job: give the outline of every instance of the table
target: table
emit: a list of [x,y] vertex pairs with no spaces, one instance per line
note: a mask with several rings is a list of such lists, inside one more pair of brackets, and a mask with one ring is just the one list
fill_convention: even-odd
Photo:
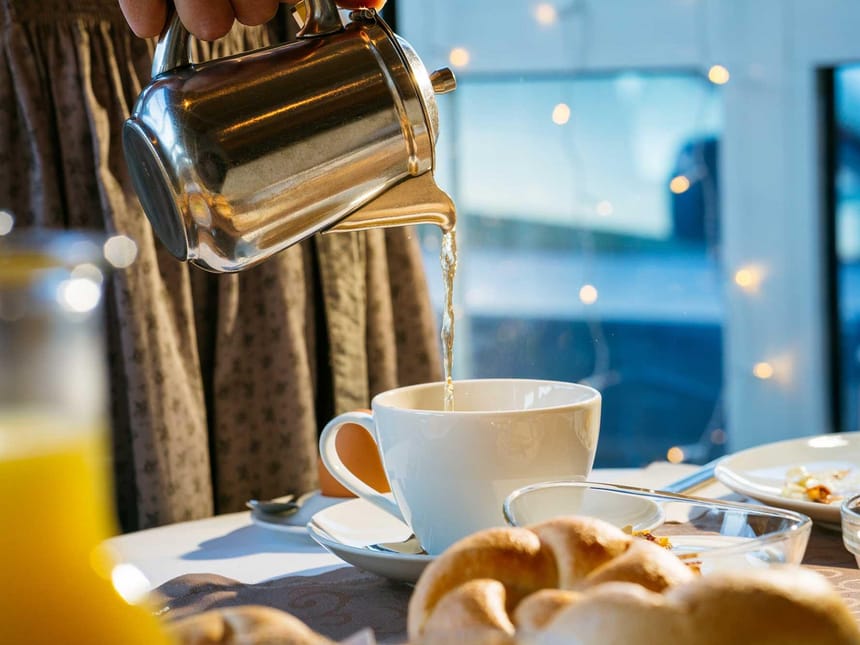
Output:
[[[279,533],[253,525],[247,511],[146,530],[113,538],[109,543],[122,559],[140,569],[163,599],[161,609],[166,616],[177,617],[212,607],[249,603],[267,604],[287,611],[297,616],[314,629],[336,640],[344,639],[365,627],[372,628],[380,642],[400,642],[404,641],[406,608],[411,588],[357,570],[325,551],[307,536]],[[815,527],[804,563],[831,579],[860,621],[860,573],[853,558],[842,546],[841,535]],[[659,488],[696,470],[693,466],[658,463],[643,469],[594,470],[591,480]],[[695,492],[701,497],[723,497],[731,492],[715,482]]]

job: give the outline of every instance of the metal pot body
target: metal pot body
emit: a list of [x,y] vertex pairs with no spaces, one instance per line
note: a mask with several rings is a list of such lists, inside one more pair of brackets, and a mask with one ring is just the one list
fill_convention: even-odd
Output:
[[363,12],[334,33],[303,38],[294,43],[201,64],[185,64],[158,75],[140,96],[123,132],[124,149],[136,191],[156,233],[173,255],[216,273],[246,269],[312,234],[328,229],[402,180],[433,170],[435,104],[431,115],[415,73],[428,77],[422,65],[374,12]]

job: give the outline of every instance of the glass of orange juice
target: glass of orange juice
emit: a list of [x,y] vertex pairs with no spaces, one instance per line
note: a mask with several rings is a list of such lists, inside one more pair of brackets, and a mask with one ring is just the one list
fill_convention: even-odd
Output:
[[102,291],[101,244],[84,234],[33,231],[0,236],[0,521],[0,639],[9,643],[163,644],[168,642],[156,618],[143,606],[117,592],[134,576],[128,565],[114,562],[99,544],[115,532],[106,418],[106,384],[101,307]]

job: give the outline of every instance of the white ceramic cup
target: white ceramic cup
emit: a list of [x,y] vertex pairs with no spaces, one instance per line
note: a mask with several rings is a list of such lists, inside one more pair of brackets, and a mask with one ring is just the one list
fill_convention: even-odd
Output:
[[[602,396],[589,386],[553,381],[514,379],[486,379],[455,382],[455,411],[444,411],[442,382],[399,388],[379,394],[372,400],[372,413],[352,412],[340,415],[327,424],[320,438],[321,459],[333,476],[350,491],[407,523],[429,554],[438,554],[459,539],[481,529],[505,525],[501,505],[508,494],[521,486],[548,480],[587,478],[591,470],[598,439]],[[346,468],[336,450],[336,435],[345,423],[356,423],[367,429],[377,443],[394,498],[374,491]]]

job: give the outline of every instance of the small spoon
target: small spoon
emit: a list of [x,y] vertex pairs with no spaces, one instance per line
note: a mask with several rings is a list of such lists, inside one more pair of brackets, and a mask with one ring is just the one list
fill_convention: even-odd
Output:
[[288,495],[277,500],[261,500],[251,499],[246,502],[246,506],[253,511],[268,515],[281,515],[292,514],[299,510],[301,504],[294,500],[295,495]]
[[371,544],[367,545],[365,548],[372,551],[383,553],[390,553],[406,555],[426,555],[426,551],[421,546],[416,536],[413,534],[401,542],[386,542]]

